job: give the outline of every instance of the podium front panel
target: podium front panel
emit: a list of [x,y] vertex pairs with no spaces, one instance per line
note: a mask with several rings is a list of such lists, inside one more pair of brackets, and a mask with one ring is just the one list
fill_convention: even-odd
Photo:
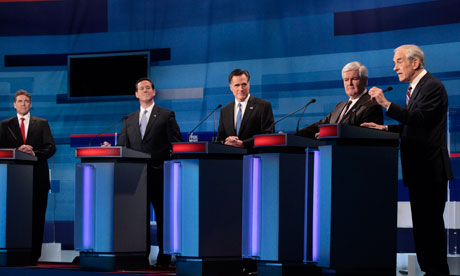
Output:
[[398,156],[397,147],[336,145],[319,146],[319,159],[318,178],[315,182],[313,194],[313,260],[321,267],[341,268],[346,269],[354,268],[384,270],[393,271],[396,267],[397,191],[397,176]]
[[76,165],[75,200],[75,233],[74,240],[76,249],[83,252],[142,252],[146,250],[147,230],[147,201],[146,164],[142,163],[118,162],[97,162],[91,163],[88,162]]
[[241,257],[241,208],[242,180],[242,160],[211,159],[178,159],[165,162],[164,194],[165,198],[164,221],[164,247],[165,253],[174,254],[182,257],[205,258],[222,257],[237,258]]

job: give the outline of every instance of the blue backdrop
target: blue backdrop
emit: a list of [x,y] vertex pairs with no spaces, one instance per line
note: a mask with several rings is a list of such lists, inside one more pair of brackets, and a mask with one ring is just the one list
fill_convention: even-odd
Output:
[[[314,98],[318,101],[311,105],[302,121],[302,125],[307,125],[325,116],[340,101],[346,99],[341,78],[341,68],[348,62],[358,60],[369,68],[369,86],[393,86],[395,91],[388,93],[389,100],[404,105],[406,84],[400,84],[392,68],[393,49],[402,44],[417,44],[426,52],[426,69],[443,81],[449,96],[450,153],[460,153],[460,0],[437,1],[419,0],[353,0],[349,1],[333,0],[320,1],[310,0],[285,1],[277,0],[164,1],[160,0],[87,0],[17,1],[0,1],[0,72],[0,120],[15,115],[12,96],[17,89],[27,89],[34,99],[31,114],[49,119],[58,148],[56,155],[49,161],[55,190],[47,212],[48,220],[73,221],[74,197],[74,152],[69,143],[71,134],[87,134],[96,133],[138,108],[137,98],[74,102],[68,99],[68,80],[67,55],[81,53],[101,53],[119,51],[149,50],[153,53],[150,74],[158,90],[156,104],[175,111],[182,132],[188,132],[209,112],[219,104],[226,104],[233,99],[227,83],[227,73],[236,68],[246,68],[251,74],[251,94],[270,100],[276,120]],[[278,130],[293,131],[298,117],[294,116],[278,124]],[[208,120],[197,131],[213,131],[213,120]],[[451,200],[458,200],[456,184],[458,179],[451,182]],[[402,190],[400,201],[407,200]],[[120,131],[120,125],[111,132]],[[386,123],[393,122],[386,117]]]

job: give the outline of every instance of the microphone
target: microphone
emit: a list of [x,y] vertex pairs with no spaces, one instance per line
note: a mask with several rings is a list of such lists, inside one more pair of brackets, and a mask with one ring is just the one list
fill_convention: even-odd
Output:
[[315,101],[317,100],[313,99],[311,100],[306,104],[300,108],[294,111],[279,119],[272,124],[270,128],[271,128],[273,133],[274,129],[275,125],[279,122],[296,113],[304,108],[306,109],[306,107],[312,103],[317,102]]
[[128,115],[125,116],[121,119],[113,124],[106,128],[96,135],[91,138],[89,142],[89,147],[91,147],[91,145],[94,139],[98,137],[105,132],[121,122],[127,119],[128,117]]
[[384,93],[392,90],[394,89],[390,86],[388,87],[382,91]]
[[187,137],[187,141],[190,141],[190,137],[194,130],[195,130],[200,126],[213,114],[220,108],[222,107],[222,104],[220,104],[210,113],[202,120],[188,133]]
[[[392,90],[394,89],[390,86],[385,89],[381,91],[384,93]],[[371,99],[368,100],[367,103],[373,101],[372,97]]]
[[296,130],[296,134],[298,134],[299,130],[299,125],[302,118],[307,108],[311,103],[315,103],[316,101],[316,99],[312,99],[311,101],[304,106],[303,111],[299,118],[297,122]]

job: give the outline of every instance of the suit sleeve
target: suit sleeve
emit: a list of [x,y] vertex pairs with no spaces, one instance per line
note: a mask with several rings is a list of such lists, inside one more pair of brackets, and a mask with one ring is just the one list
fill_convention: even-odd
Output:
[[167,131],[168,139],[170,144],[174,142],[181,142],[182,140],[180,129],[175,118],[175,114],[174,112],[170,112],[168,119],[167,126]]
[[443,101],[443,97],[446,93],[444,88],[441,84],[431,81],[433,82],[427,82],[423,88],[423,94],[418,96],[422,98],[416,99],[416,105],[411,111],[407,109],[399,106],[394,103],[391,104],[387,112],[387,115],[403,124],[418,127],[428,127],[437,124],[439,119],[439,106],[441,106]]
[[[273,128],[274,118],[271,104],[267,101],[263,101],[263,107],[261,111],[260,122],[260,132],[256,134],[266,134],[273,133]],[[252,148],[254,144],[254,139],[255,138],[251,137],[243,141],[244,147],[247,148]]]
[[117,146],[125,146],[129,148],[130,147],[129,143],[129,139],[127,133],[127,120],[126,118],[123,122],[121,134],[120,135],[117,142]]
[[35,156],[36,156],[38,160],[46,160],[53,156],[56,151],[56,148],[54,140],[49,126],[48,121],[45,120],[42,124],[41,133],[42,137],[41,138],[42,142],[40,146],[36,149],[34,149]]
[[318,126],[322,124],[327,124],[330,122],[330,118],[332,114],[332,112],[331,112],[324,118],[306,127],[301,129],[297,135],[310,138],[315,138],[315,134],[319,132],[319,128]]

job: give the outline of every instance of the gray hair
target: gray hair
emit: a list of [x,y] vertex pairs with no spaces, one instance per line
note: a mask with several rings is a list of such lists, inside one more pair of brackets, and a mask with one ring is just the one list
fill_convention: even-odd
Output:
[[419,59],[420,63],[420,69],[424,68],[425,60],[425,56],[423,51],[416,45],[410,44],[405,44],[407,45],[402,45],[398,47],[394,50],[394,54],[395,53],[398,51],[403,49],[406,50],[405,54],[407,59],[411,62],[415,59]]
[[342,70],[342,76],[344,72],[359,70],[359,74],[360,78],[368,78],[368,71],[366,67],[359,62],[357,61],[353,61],[355,62],[351,62],[345,65]]

